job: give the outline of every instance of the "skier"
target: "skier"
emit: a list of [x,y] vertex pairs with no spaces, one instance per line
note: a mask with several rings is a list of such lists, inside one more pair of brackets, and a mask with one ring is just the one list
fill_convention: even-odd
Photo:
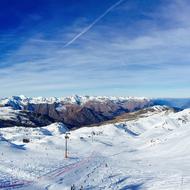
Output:
[[74,184],[71,186],[71,190],[76,190],[76,188]]

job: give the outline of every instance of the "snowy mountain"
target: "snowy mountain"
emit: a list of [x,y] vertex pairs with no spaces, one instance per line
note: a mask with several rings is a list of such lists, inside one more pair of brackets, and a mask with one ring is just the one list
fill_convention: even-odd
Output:
[[10,106],[14,108],[15,109],[22,109],[29,104],[57,104],[58,106],[63,105],[73,104],[76,105],[84,105],[89,102],[97,102],[101,103],[110,102],[119,103],[130,102],[132,103],[137,101],[138,102],[142,102],[146,101],[148,102],[152,102],[153,105],[165,105],[170,107],[174,107],[183,109],[188,108],[190,107],[190,98],[156,98],[136,97],[126,97],[122,96],[118,97],[114,96],[80,96],[76,95],[72,96],[58,98],[56,97],[51,97],[47,98],[43,97],[32,97],[34,98],[23,96],[25,95],[22,95],[18,96],[14,96],[6,98],[1,98],[0,101],[0,106]]
[[0,127],[4,127],[21,126],[30,127],[43,126],[47,125],[53,122],[55,120],[53,120],[47,116],[24,110],[16,110],[11,107],[0,107]]
[[168,106],[177,110],[181,110],[190,106],[190,99],[152,99],[141,97],[122,97],[90,96],[74,96],[57,98],[55,97],[45,98],[41,97],[33,98],[26,97],[22,95],[23,96],[15,96],[8,98],[4,98],[0,99],[0,106],[3,110],[7,109],[7,117],[9,117],[10,109],[15,110],[15,116],[11,120],[7,120],[0,115],[0,126],[12,126],[13,124],[19,126],[31,126],[35,127],[42,126],[56,122],[61,122],[68,126],[68,128],[78,128],[82,126],[98,124],[102,123],[105,121],[111,120],[126,113],[132,112],[138,110],[155,105],[163,105]]
[[64,105],[65,104],[72,104],[83,105],[88,102],[92,101],[96,102],[100,102],[105,103],[103,102],[111,101],[115,103],[123,102],[128,101],[142,101],[146,100],[148,101],[150,99],[143,97],[123,97],[109,96],[111,97],[105,96],[78,96],[78,95],[66,97],[56,98],[58,97],[51,97],[47,98],[43,97],[34,97],[34,98],[23,96],[25,95],[21,95],[19,96],[14,96],[0,99],[0,105],[4,105],[4,106],[8,105],[11,106],[16,109],[21,109],[25,106],[29,104],[49,104],[60,103]]
[[[83,126],[102,122],[113,118],[124,113],[144,108],[149,106],[153,103],[148,99],[144,98],[126,97],[105,97],[97,96],[99,97],[83,96],[79,96],[56,98],[41,98],[43,97],[35,98],[28,98],[24,96],[15,96],[8,98],[4,98],[0,100],[0,107],[9,108],[10,107],[20,113],[23,111],[27,113],[28,117],[31,114],[39,115],[39,117],[44,117],[49,120],[50,123],[57,122],[61,122],[66,124],[69,128],[73,128],[73,127],[77,128]],[[44,126],[48,123],[44,123],[40,122],[40,126]],[[19,126],[24,126],[22,121]]]
[[[112,123],[91,127],[83,127],[79,129],[69,131],[68,148],[68,159],[64,158],[65,142],[65,132],[69,130],[63,125],[59,123],[52,124],[45,127],[32,128],[16,127],[0,129],[0,158],[1,162],[0,169],[0,189],[7,189],[38,190],[46,189],[53,190],[70,190],[72,185],[76,190],[83,189],[90,189],[99,190],[103,189],[110,190],[124,190],[128,189],[137,190],[141,189],[146,190],[168,190],[181,189],[186,190],[190,189],[190,182],[189,178],[190,172],[189,164],[190,154],[189,148],[190,144],[189,138],[190,132],[190,108],[176,113],[175,110],[165,106],[154,106],[131,113],[127,113],[129,117],[122,117]],[[22,143],[23,138],[31,139],[29,143]]]

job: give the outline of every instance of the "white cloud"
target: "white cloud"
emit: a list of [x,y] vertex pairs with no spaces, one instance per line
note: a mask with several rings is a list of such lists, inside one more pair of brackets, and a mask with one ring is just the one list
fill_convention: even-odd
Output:
[[[189,62],[190,58],[189,52],[190,48],[190,28],[187,22],[188,13],[187,9],[188,7],[182,4],[179,10],[174,6],[180,2],[176,0],[174,5],[169,4],[166,8],[162,8],[161,15],[166,23],[182,22],[181,24],[169,26],[169,28],[155,27],[155,23],[152,23],[152,31],[151,28],[151,23],[149,23],[150,30],[144,33],[140,33],[136,36],[132,37],[124,30],[108,26],[98,25],[70,46],[64,49],[64,44],[70,34],[65,37],[61,36],[50,39],[44,39],[42,35],[37,35],[32,38],[27,40],[17,51],[13,53],[5,63],[15,62],[14,65],[0,69],[0,85],[2,90],[1,96],[17,94],[36,95],[63,95],[71,93],[88,94],[108,94],[135,95],[150,96],[180,96],[187,96],[190,72],[190,66]],[[109,37],[109,31],[111,31],[111,38],[106,38],[103,34],[107,32]],[[150,15],[156,19],[159,16],[155,13]],[[143,29],[143,21],[139,26],[139,31]],[[180,18],[179,11],[183,13]],[[182,89],[183,94],[178,93]],[[77,31],[77,27],[72,30]],[[164,17],[168,14],[167,19]]]

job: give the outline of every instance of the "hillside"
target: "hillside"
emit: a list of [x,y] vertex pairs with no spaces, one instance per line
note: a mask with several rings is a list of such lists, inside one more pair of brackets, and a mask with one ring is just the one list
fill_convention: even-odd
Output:
[[[57,190],[69,190],[74,183],[77,190],[82,186],[85,189],[93,189],[97,190],[104,189],[122,190],[131,189],[135,190],[144,189],[154,190],[163,189],[171,190],[176,189],[188,190],[190,186],[189,176],[190,172],[189,162],[190,156],[189,148],[190,122],[190,110],[188,109],[178,112],[159,106],[161,107],[154,107],[150,110],[142,113],[133,119],[127,120],[123,120],[115,123],[91,127],[83,127],[79,129],[70,131],[70,137],[68,142],[69,150],[69,158],[65,160],[64,155],[65,142],[64,133],[69,130],[63,125],[59,124],[54,124],[50,126],[37,128],[27,128],[17,127],[0,129],[1,138],[1,142],[0,158],[1,162],[0,169],[0,186],[2,190],[8,187],[26,190],[40,190],[44,189]],[[24,137],[30,138],[30,143],[26,144],[21,143]]]

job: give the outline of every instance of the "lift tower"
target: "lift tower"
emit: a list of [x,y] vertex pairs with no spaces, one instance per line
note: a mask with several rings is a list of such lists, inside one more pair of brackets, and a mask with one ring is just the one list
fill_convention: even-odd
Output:
[[69,134],[71,133],[66,132],[65,135],[65,158],[68,158],[68,144]]

